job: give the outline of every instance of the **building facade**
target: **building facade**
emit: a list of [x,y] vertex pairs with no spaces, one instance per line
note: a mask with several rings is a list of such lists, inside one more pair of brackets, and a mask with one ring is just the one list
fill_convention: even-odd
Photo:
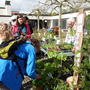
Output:
[[[0,23],[8,23],[17,17],[17,15],[21,14],[23,13],[19,13],[18,11],[11,11],[11,5],[9,0],[6,0],[5,3],[5,7],[0,7]],[[54,26],[58,26],[59,24],[58,25],[59,21],[59,15],[52,16],[48,15],[42,15],[44,16],[39,16],[40,22],[40,28],[47,28],[45,29],[53,27]],[[67,19],[72,17],[75,18],[77,17],[78,12],[72,13],[71,12],[69,13],[62,14],[61,19],[62,17],[61,22],[61,29],[67,29],[67,24],[66,26],[67,22],[66,24]],[[37,28],[37,19],[38,17],[34,15],[28,15],[28,19],[29,18],[31,24]],[[88,9],[85,9],[86,15],[90,14],[90,8],[86,8]],[[24,14],[23,12],[24,15],[26,15],[28,14]]]
[[6,0],[5,3],[5,7],[0,7],[0,23],[8,23],[10,21],[11,17],[11,5],[9,0]]

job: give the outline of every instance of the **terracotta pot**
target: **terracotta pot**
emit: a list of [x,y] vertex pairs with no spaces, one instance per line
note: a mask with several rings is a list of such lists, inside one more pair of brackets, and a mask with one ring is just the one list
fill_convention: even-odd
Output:
[[61,47],[59,45],[59,51],[61,51]]
[[56,52],[58,50],[56,46],[55,48]]
[[40,87],[36,87],[36,90],[42,90],[44,89]]
[[74,88],[74,90],[79,90],[79,88]]

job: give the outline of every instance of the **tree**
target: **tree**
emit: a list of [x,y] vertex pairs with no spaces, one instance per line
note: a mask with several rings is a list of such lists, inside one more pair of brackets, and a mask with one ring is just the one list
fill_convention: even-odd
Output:
[[37,28],[38,32],[40,28],[39,24],[41,12],[39,8],[35,8],[37,9],[33,9],[32,12],[33,14],[37,16],[38,29]]
[[[37,16],[38,27],[37,30],[39,31],[40,30],[40,17],[41,15],[45,15],[49,13],[47,12],[47,8],[43,6],[41,6],[40,4],[37,4],[37,5],[33,6],[34,9],[32,9],[32,12],[30,12]],[[35,8],[36,7],[36,8]]]
[[85,2],[90,2],[90,0],[74,0],[74,2],[78,2],[81,3],[79,2],[87,3]]
[[[68,0],[47,0],[43,3],[41,3],[49,7],[52,7],[52,10],[51,11],[55,10],[58,11],[59,9],[59,39],[61,39],[61,21],[62,9],[63,5],[64,7],[68,6],[70,6],[68,5],[72,3],[68,2]],[[56,9],[59,8],[58,10]],[[71,6],[71,8],[72,8],[72,7]]]
[[[65,9],[67,10],[68,9],[72,11],[75,11],[80,8],[83,4],[84,3],[86,3],[88,1],[89,3],[89,0],[49,0],[45,0],[44,4],[43,2],[40,2],[46,6],[46,7],[50,8],[51,6],[51,12],[55,10],[59,12],[59,38],[63,37],[61,35],[61,21],[62,9],[66,8]],[[80,2],[77,2],[78,1]],[[57,8],[58,8],[58,9],[57,10]],[[65,11],[65,10],[64,9],[64,11]]]

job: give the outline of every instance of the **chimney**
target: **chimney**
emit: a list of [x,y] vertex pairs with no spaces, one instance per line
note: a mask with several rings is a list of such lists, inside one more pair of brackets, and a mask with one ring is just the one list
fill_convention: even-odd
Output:
[[10,0],[6,0],[5,3],[6,15],[11,15],[11,7]]
[[5,3],[5,5],[11,5],[9,0],[6,0]]

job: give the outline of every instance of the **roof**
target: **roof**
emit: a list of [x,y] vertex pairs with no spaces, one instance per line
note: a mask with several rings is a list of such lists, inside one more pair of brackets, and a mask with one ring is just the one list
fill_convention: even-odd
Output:
[[5,7],[0,7],[0,9],[5,9]]
[[20,14],[19,11],[11,11],[12,15],[19,15]]
[[0,17],[11,17],[11,15],[0,15]]

